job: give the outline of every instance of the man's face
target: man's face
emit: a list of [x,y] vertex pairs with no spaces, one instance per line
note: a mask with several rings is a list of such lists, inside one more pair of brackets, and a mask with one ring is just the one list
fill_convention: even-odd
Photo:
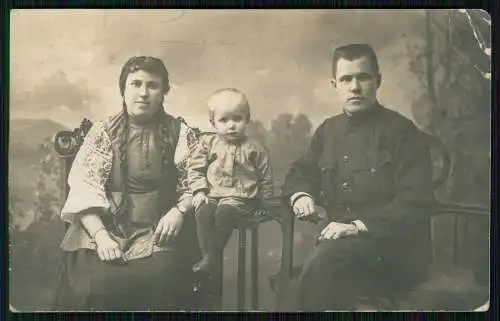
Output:
[[379,81],[379,77],[373,70],[370,59],[366,57],[362,57],[353,61],[341,58],[337,62],[336,74],[332,82],[337,92],[339,98],[345,110],[350,113],[356,112],[371,107],[377,99],[377,91],[380,84]]

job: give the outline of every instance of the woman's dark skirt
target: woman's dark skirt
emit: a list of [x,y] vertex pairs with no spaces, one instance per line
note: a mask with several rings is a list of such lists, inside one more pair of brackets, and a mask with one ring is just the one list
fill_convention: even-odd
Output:
[[59,282],[54,301],[54,310],[65,311],[169,311],[197,309],[196,302],[192,289],[192,265],[199,257],[199,252],[195,235],[191,222],[183,222],[190,228],[184,228],[173,244],[171,251],[156,252],[150,257],[130,261],[124,264],[108,263],[101,261],[95,251],[87,249],[63,253],[63,263],[60,271]]

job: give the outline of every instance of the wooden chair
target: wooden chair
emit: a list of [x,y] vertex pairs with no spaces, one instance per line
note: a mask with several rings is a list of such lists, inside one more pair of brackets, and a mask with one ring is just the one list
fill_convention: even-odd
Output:
[[66,201],[69,191],[69,187],[67,181],[70,170],[75,156],[82,144],[84,138],[92,126],[92,122],[85,118],[81,123],[79,127],[71,131],[66,130],[57,132],[53,139],[54,149],[60,161],[60,177],[59,175],[60,182],[61,206]]
[[[237,311],[243,311],[247,310],[246,303],[246,280],[247,232],[250,232],[250,291],[251,295],[250,306],[251,310],[255,311],[259,310],[258,279],[259,275],[258,268],[258,229],[260,224],[271,221],[278,222],[282,232],[282,258],[291,255],[287,252],[292,248],[284,245],[294,240],[288,239],[293,236],[293,230],[292,221],[284,218],[281,214],[282,207],[279,198],[275,198],[272,205],[273,209],[269,212],[260,214],[256,213],[250,218],[243,219],[239,222],[238,231],[237,291]],[[214,303],[212,308],[215,310],[222,310],[222,270],[220,275],[216,276],[216,287],[211,291],[214,295]]]
[[[441,295],[460,295],[459,291],[468,292],[465,288],[458,289],[455,281],[468,277],[466,269],[460,269],[459,228],[459,222],[463,221],[464,238],[467,239],[467,228],[469,219],[482,220],[489,220],[490,214],[489,208],[460,204],[455,204],[439,202],[432,211],[431,228],[433,247],[433,261],[436,262],[435,233],[435,220],[444,215],[453,215],[453,238],[452,242],[453,254],[453,267],[445,274],[439,273],[439,269],[432,265],[429,270],[429,276],[426,281],[407,293],[387,293],[386,297],[372,298],[368,305],[374,310],[399,310],[403,309],[414,310],[430,309],[429,300],[435,293],[434,297]],[[291,235],[283,235],[283,248],[280,272],[270,277],[270,286],[277,295],[277,299],[275,307],[276,311],[284,311],[291,290],[290,285],[292,274],[300,274],[301,266],[293,267],[293,235],[295,220],[292,210],[288,204],[283,204],[281,220],[286,228],[282,231]],[[423,138],[429,141],[431,148],[434,164],[441,163],[440,169],[433,181],[434,191],[444,183],[450,175],[452,170],[452,163],[449,151],[445,144],[431,134],[423,132]],[[479,289],[475,288],[472,292],[483,292],[488,290],[483,287]]]
[[[242,220],[238,228],[239,237],[238,252],[237,293],[237,308],[240,312],[246,309],[245,303],[246,283],[246,261],[247,239],[247,232],[250,231],[251,249],[251,278],[250,282],[251,292],[251,306],[252,310],[258,310],[258,229],[260,224],[270,221],[276,221],[280,226],[282,231],[283,241],[283,245],[292,243],[293,231],[293,221],[288,219],[281,215],[282,207],[278,197],[274,201],[274,210],[262,215],[255,215],[249,219]],[[84,119],[79,126],[72,131],[59,131],[54,137],[54,148],[60,160],[60,168],[61,204],[64,203],[68,195],[69,187],[67,183],[67,179],[75,156],[83,142],[85,136],[92,126],[92,122],[88,119]],[[217,276],[213,287],[209,286],[202,290],[203,287],[199,284],[195,284],[193,289],[199,297],[206,301],[203,305],[210,309],[222,310],[222,275]],[[282,257],[285,258],[285,263],[289,261],[291,246],[282,246]],[[205,133],[198,131],[199,135]]]

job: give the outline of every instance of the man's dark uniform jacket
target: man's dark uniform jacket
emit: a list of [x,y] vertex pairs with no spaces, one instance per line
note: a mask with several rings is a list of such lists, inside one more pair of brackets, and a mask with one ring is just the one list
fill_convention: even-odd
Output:
[[432,170],[429,147],[422,134],[411,121],[397,113],[377,103],[370,108],[349,116],[344,113],[332,117],[323,122],[313,135],[310,147],[306,155],[293,164],[283,186],[282,195],[287,201],[295,192],[305,192],[313,196],[317,204],[324,206],[327,210],[330,220],[338,222],[349,223],[355,220],[361,220],[369,231],[352,237],[370,238],[380,246],[383,256],[392,257],[399,264],[410,264],[427,262],[430,257],[430,225],[429,208],[434,202],[432,183]]

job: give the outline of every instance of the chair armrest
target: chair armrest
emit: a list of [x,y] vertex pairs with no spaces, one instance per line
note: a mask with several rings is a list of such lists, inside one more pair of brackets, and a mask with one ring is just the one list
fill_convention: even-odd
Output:
[[285,205],[281,197],[272,197],[272,198],[268,200],[268,203],[269,207],[265,217],[268,220],[272,219],[278,221],[280,224],[288,213],[285,211],[283,206]]
[[464,204],[450,203],[446,203],[440,202],[431,210],[431,214],[433,217],[443,215],[447,215],[451,214],[463,216],[474,216],[486,218],[491,216],[490,208],[482,206]]
[[271,206],[273,211],[281,211],[283,204],[284,204],[281,197],[277,196],[275,196],[268,200],[268,204]]
[[[478,219],[489,220],[491,215],[491,210],[487,207],[467,204],[447,203],[442,202],[435,204],[437,205],[431,209],[431,235],[432,241],[435,245],[434,234],[434,218],[448,215],[453,217],[453,235],[452,233],[453,263],[454,267],[458,267],[460,264],[460,251],[459,232],[460,226],[459,222],[463,218],[464,226],[465,239],[467,239],[467,228],[469,220],[470,219],[477,221]],[[433,244],[433,261],[436,259],[436,251]]]

